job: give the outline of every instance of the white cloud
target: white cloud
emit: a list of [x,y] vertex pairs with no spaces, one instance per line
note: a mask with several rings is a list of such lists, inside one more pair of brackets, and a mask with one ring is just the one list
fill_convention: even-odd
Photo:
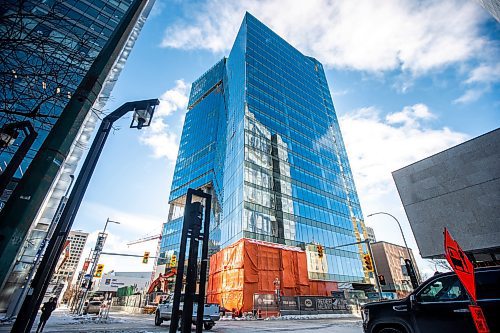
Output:
[[386,116],[386,120],[388,124],[401,124],[406,127],[419,127],[421,120],[425,120],[435,118],[435,116],[431,113],[426,105],[422,104],[416,104],[412,106],[405,106],[402,111],[393,113]]
[[[482,95],[490,90],[492,85],[500,81],[500,64],[482,63],[471,71],[465,83],[468,88],[463,95],[453,101],[456,104],[465,104],[473,102],[478,100]],[[497,48],[497,51],[500,51],[500,49]]]
[[[373,107],[363,108],[346,114],[340,118],[343,136],[349,156],[359,193],[364,193],[366,197],[372,197],[385,192],[392,186],[393,182],[391,172],[426,157],[464,141],[468,137],[465,134],[453,131],[448,128],[434,129],[424,127],[423,121],[431,119],[435,117],[424,104],[418,104],[411,106],[405,106],[402,111],[389,114],[383,120],[380,116],[380,111]],[[405,126],[396,126],[401,124]]]
[[[424,121],[429,121],[435,117],[425,104],[417,104],[412,106],[406,106],[402,110],[388,115],[384,118],[380,116],[381,111],[373,107],[363,108],[344,115],[339,119],[345,143],[366,223],[374,228],[378,240],[387,241],[402,245],[402,239],[397,225],[386,216],[382,215],[367,218],[367,214],[383,211],[388,212],[396,216],[401,223],[410,247],[414,249],[420,267],[429,271],[428,263],[422,260],[418,254],[418,250],[397,192],[391,173],[396,170],[469,139],[466,134],[454,131],[445,127],[437,129],[426,128]],[[404,126],[396,126],[403,122]]]
[[[189,85],[182,80],[177,80],[174,88],[168,90],[160,96],[160,104],[157,108],[152,122],[150,128],[139,137],[140,142],[152,148],[154,158],[165,158],[171,162],[175,162],[178,152],[179,136],[175,129],[172,129],[166,119],[177,111],[186,109],[188,101],[188,93]],[[182,121],[184,117],[180,117]]]
[[166,5],[164,1],[162,0],[156,0],[153,6],[149,15],[150,18],[159,16],[164,10],[166,7]]
[[496,64],[492,64],[490,65],[486,64],[482,64],[473,70],[471,72],[468,79],[467,78],[466,83],[491,83],[500,81],[500,63]]
[[188,93],[189,85],[182,80],[177,80],[174,88],[168,90],[161,95],[160,100],[160,104],[155,112],[155,117],[163,117],[168,116],[174,112],[178,110],[182,110],[187,107],[188,99]]
[[464,104],[476,101],[477,100],[484,94],[485,90],[486,89],[480,88],[476,88],[472,89],[469,89],[461,96],[453,101],[456,104]]
[[[127,212],[122,209],[118,209],[97,203],[93,202],[84,202],[82,209],[85,212],[91,212],[92,219],[98,221],[103,221],[102,228],[89,234],[83,254],[79,264],[79,270],[90,250],[94,248],[97,236],[104,226],[104,222],[109,217],[111,220],[120,222],[120,224],[109,223],[106,232],[108,235],[103,250],[105,252],[112,253],[142,255],[146,251],[150,252],[152,257],[156,255],[157,240],[142,243],[135,245],[127,246],[128,242],[142,238],[147,235],[151,235],[160,234],[164,217],[151,216],[146,214],[138,214]],[[125,271],[152,271],[153,265],[153,259],[147,264],[141,264],[141,258],[121,256],[102,255],[99,262],[105,265],[104,271],[108,272],[112,270]]]
[[335,90],[331,91],[332,98],[333,97],[337,97],[344,96],[350,93],[351,92],[347,89],[343,89],[345,90]]
[[230,2],[219,0],[210,0],[205,3],[189,6],[189,16],[184,21],[179,20],[167,28],[161,45],[165,47],[188,49],[205,49],[218,53],[226,53],[231,46],[246,10],[250,12],[301,51],[317,58],[327,66],[376,72],[388,70],[400,69],[415,73],[420,73],[475,57],[489,42],[479,35],[479,26],[486,16],[478,5],[470,1],[453,0],[445,1],[387,0],[382,3],[370,0],[358,1],[341,1],[315,0],[305,1],[293,0],[286,3],[278,0],[263,1],[255,0],[244,0],[236,2]]

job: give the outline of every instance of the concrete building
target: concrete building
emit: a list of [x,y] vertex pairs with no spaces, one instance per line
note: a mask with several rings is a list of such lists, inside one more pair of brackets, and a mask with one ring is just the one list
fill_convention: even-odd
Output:
[[393,172],[393,176],[422,258],[438,258],[444,255],[444,240],[443,231],[446,226],[453,237],[474,261],[481,262],[500,261],[500,128],[434,155]]
[[148,289],[151,277],[151,272],[116,272],[112,271],[107,273],[106,273],[98,280],[94,284],[92,290],[102,292],[108,292],[112,293],[123,287],[133,286],[136,293],[137,292],[142,292]]
[[376,238],[375,233],[373,229],[374,228],[368,227],[366,227],[367,237],[370,241],[375,242],[376,242]]
[[45,298],[51,297],[55,297],[60,300],[66,290],[74,281],[75,274],[85,246],[88,235],[89,234],[81,231],[70,231],[67,239],[68,245],[61,255],[55,273],[53,274],[51,282],[48,287]]
[[[374,258],[379,276],[383,275],[386,284],[381,286],[383,291],[396,292],[399,297],[403,297],[413,290],[410,279],[405,264],[404,260],[409,258],[408,253],[405,247],[390,243],[388,242],[380,241],[371,244]],[[416,274],[419,281],[421,280],[419,271],[415,264],[414,265]],[[410,248],[412,262],[416,263],[413,253]]]

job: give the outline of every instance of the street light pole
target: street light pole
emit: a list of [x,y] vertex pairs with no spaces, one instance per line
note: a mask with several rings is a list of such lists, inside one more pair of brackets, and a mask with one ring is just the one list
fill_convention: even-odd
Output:
[[[367,217],[371,217],[371,216],[383,214],[383,215],[387,215],[393,218],[396,222],[397,223],[402,236],[405,247],[408,254],[409,259],[412,265],[412,266],[416,267],[415,263],[414,265],[413,257],[409,248],[401,225],[398,219],[391,214],[386,212],[378,212],[367,215]],[[417,282],[416,280],[417,284],[416,286],[413,280],[412,283],[414,289],[418,287],[418,280]]]
[[97,132],[93,142],[84,162],[73,189],[52,237],[46,250],[39,268],[32,282],[31,287],[32,292],[28,294],[13,327],[13,332],[20,332],[25,333],[29,332],[32,326],[57,263],[58,257],[62,251],[68,234],[72,226],[90,180],[113,124],[117,120],[126,114],[131,111],[135,111],[131,127],[139,129],[149,125],[155,108],[159,103],[158,99],[147,100],[125,103],[116,110],[104,118]]

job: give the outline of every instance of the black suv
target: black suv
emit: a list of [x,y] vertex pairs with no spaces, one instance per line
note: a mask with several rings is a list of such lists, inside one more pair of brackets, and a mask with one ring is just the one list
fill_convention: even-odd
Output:
[[[424,282],[411,294],[407,298],[395,301],[385,301],[366,304],[362,307],[363,327],[365,333],[445,333],[449,332],[458,333],[465,333],[476,332],[468,305],[471,304],[463,287],[455,273],[449,272],[436,275]],[[478,303],[482,309],[491,332],[500,332],[500,267],[476,268],[475,273]]]

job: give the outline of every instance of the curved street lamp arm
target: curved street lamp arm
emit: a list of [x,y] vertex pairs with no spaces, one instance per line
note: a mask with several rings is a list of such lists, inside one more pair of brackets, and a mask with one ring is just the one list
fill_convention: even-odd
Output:
[[[371,216],[383,214],[383,215],[387,215],[393,218],[396,222],[397,223],[401,233],[408,255],[409,259],[413,264],[414,260],[411,252],[408,246],[402,227],[399,221],[396,217],[389,213],[385,212],[375,212],[377,213],[368,214],[367,217],[371,217]],[[416,288],[415,285],[414,288]]]

